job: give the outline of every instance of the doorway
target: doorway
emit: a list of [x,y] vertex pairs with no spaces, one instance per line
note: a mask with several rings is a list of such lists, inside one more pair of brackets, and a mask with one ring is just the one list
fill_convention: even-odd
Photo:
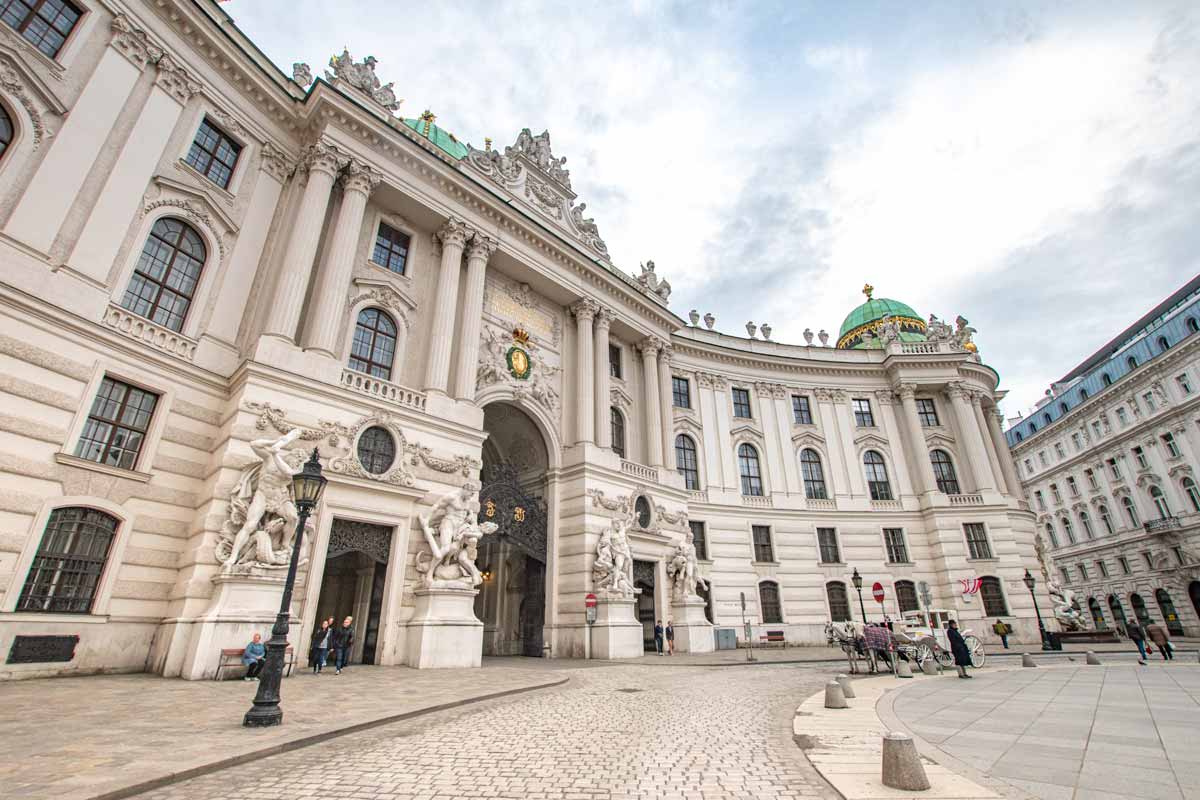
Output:
[[643,628],[644,652],[656,652],[654,630],[657,619],[656,615],[655,592],[655,562],[637,560],[633,561],[634,587],[641,590],[637,596],[637,617]]
[[1162,614],[1169,633],[1174,636],[1184,636],[1183,626],[1169,593],[1164,588],[1160,588],[1155,593],[1156,601]]
[[1148,612],[1143,598],[1137,592],[1130,595],[1131,605],[1138,623],[1143,628],[1151,623],[1151,619]]
[[387,579],[392,527],[335,518],[332,525],[315,618],[315,628],[319,628],[321,621],[332,618],[339,627],[347,615],[353,619],[356,635],[349,663],[376,664],[379,660],[380,623]]

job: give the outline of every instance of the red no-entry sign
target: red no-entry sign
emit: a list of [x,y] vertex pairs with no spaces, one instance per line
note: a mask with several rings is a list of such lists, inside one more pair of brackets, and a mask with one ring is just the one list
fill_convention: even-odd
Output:
[[585,596],[585,608],[592,608],[596,607],[597,603],[597,598],[595,594],[589,593]]
[[881,604],[884,602],[884,588],[880,582],[874,582],[872,589],[872,595],[875,601]]

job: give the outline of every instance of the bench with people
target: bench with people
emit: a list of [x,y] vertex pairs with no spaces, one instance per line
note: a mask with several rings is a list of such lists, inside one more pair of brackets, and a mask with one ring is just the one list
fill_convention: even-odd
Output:
[[[222,648],[214,680],[221,680],[221,675],[224,670],[240,666],[245,667],[244,681],[257,680],[265,663],[265,645],[262,641],[261,634],[256,633],[252,636],[252,641],[243,648]],[[287,669],[287,674],[290,675],[294,661],[294,649],[289,645],[285,652],[285,665]]]

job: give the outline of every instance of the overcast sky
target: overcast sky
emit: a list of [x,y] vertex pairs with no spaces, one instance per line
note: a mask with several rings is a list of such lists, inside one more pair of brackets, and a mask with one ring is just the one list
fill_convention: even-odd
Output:
[[649,258],[674,287],[670,307],[685,319],[689,308],[716,314],[718,330],[745,336],[745,322],[771,323],[776,340],[801,343],[803,329],[836,331],[867,280],[880,296],[904,300],[924,316],[968,317],[984,360],[999,371],[1008,415],[1028,407],[1057,378],[1200,270],[1200,16],[1195,3],[803,3],[507,3],[409,3],[345,0],[233,0],[224,6],[244,31],[289,75],[293,61],[307,61],[316,73],[345,45],[356,59],[374,54],[380,80],[394,82],[406,118],[432,108],[441,126],[481,148],[486,135],[507,146],[522,127],[550,130],[556,155],[567,156],[574,188],[593,215],[618,267],[634,273]]

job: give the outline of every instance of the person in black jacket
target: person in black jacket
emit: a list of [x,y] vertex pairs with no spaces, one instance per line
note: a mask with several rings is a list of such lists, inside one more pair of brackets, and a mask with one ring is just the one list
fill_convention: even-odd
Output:
[[1139,653],[1138,664],[1145,665],[1146,654],[1145,635],[1141,627],[1135,622],[1129,622],[1126,626],[1126,635],[1134,642],[1138,649]]
[[969,651],[962,636],[959,632],[956,620],[950,620],[947,629],[947,636],[960,678],[970,679],[971,677],[965,669],[972,664]]
[[657,655],[662,656],[664,655],[664,631],[661,620],[657,620],[654,630],[654,638],[657,654]]
[[313,630],[310,653],[310,661],[314,674],[319,674],[326,663],[328,653],[333,641],[334,630],[328,620],[323,620],[318,627]]
[[353,617],[347,616],[344,620],[342,626],[337,628],[334,633],[333,642],[335,653],[335,674],[340,675],[342,670],[347,666],[354,638]]

